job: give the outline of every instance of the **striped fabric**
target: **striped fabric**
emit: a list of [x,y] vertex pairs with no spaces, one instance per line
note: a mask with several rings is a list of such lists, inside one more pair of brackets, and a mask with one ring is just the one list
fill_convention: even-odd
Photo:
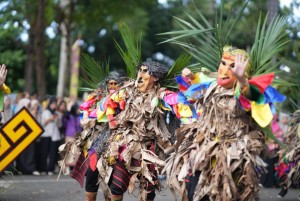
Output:
[[[128,172],[125,166],[122,162],[119,161],[114,164],[114,168],[112,177],[109,185],[112,195],[123,195],[126,191],[129,185],[129,182],[131,178],[132,174]],[[155,197],[155,187],[157,187],[150,182],[147,182],[147,184],[145,188],[148,193],[147,196],[147,200],[153,200]],[[137,160],[133,159],[131,162],[131,165],[137,167],[141,165],[141,162]],[[153,168],[149,167],[151,171],[152,168],[155,171]],[[156,178],[152,178],[155,180],[156,180]]]
[[132,174],[128,172],[124,164],[123,163],[118,161],[118,162],[114,164],[114,168],[112,177],[111,179],[110,188],[113,195],[122,195],[127,190],[131,176],[132,176]]
[[82,189],[83,188],[85,176],[87,169],[88,169],[89,159],[86,159],[83,154],[84,153],[81,153],[76,164],[73,169],[70,176],[79,182],[79,183]]

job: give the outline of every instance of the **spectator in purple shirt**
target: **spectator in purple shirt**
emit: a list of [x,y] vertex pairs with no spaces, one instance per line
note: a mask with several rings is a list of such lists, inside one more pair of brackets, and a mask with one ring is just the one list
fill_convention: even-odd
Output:
[[[62,120],[63,126],[65,129],[65,143],[66,143],[73,140],[75,137],[76,133],[83,131],[80,123],[80,119],[79,112],[80,114],[79,105],[76,104],[78,103],[74,103],[71,107],[70,111],[68,112],[64,115]],[[70,167],[66,167],[63,171],[64,176],[65,175],[69,175],[70,173]]]
[[77,103],[74,103],[71,108],[69,112],[63,117],[63,124],[65,128],[65,136],[66,134],[65,142],[71,141],[71,140],[75,138],[75,134],[82,131],[82,128],[80,124],[79,109],[79,107]]

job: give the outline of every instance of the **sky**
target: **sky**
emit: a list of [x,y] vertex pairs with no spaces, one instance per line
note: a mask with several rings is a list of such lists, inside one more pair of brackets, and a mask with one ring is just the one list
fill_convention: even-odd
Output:
[[[293,0],[279,0],[280,4],[280,7],[284,7],[285,6],[289,7],[292,1]],[[296,8],[298,9],[294,9],[294,14],[296,18],[300,19],[300,8]],[[299,0],[298,0],[298,4],[299,2]]]

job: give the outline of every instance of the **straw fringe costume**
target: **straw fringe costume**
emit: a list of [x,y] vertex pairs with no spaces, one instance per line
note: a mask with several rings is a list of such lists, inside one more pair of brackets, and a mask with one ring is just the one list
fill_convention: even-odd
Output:
[[96,90],[88,96],[84,103],[80,104],[80,108],[83,113],[83,117],[81,120],[83,131],[77,134],[74,141],[68,143],[62,147],[63,151],[61,153],[63,160],[62,162],[68,165],[67,163],[68,158],[73,158],[76,164],[71,174],[71,176],[79,182],[82,187],[84,183],[84,176],[86,176],[85,188],[86,192],[86,201],[92,201],[96,200],[97,192],[100,184],[104,194],[105,200],[110,200],[110,192],[107,184],[103,180],[99,180],[99,173],[96,164],[108,147],[109,143],[110,131],[109,126],[112,126],[114,115],[119,112],[119,108],[115,107],[111,104],[110,97],[113,92],[118,88],[121,81],[119,73],[113,71],[107,76],[105,84],[108,89],[104,90],[103,83],[100,83],[97,90]]
[[[142,191],[153,192],[154,190],[154,186],[158,185],[156,177],[157,168],[155,164],[163,165],[163,161],[161,160],[154,154],[157,147],[156,141],[160,140],[166,146],[170,146],[169,138],[170,136],[169,132],[161,132],[163,130],[167,131],[162,114],[159,113],[156,105],[158,100],[157,93],[157,86],[152,90],[146,93],[139,92],[133,82],[126,87],[126,105],[123,111],[118,115],[116,119],[118,123],[116,129],[112,130],[110,149],[106,153],[107,158],[114,162],[114,170],[110,186],[113,194],[118,195],[122,194],[127,190],[128,184],[132,188],[134,188],[135,177],[139,177],[140,185]],[[158,124],[159,120],[163,123],[159,129]],[[145,192],[142,194],[145,199]],[[153,194],[150,198],[154,199]],[[155,103],[151,105],[151,101]],[[131,192],[134,189],[130,189]]]
[[300,125],[299,127],[300,119],[300,111],[298,110],[294,112],[289,123],[289,126],[288,131],[286,135],[286,148],[281,149],[278,153],[279,153],[280,157],[280,162],[276,168],[277,174],[281,182],[280,185],[286,188],[288,188],[291,186],[299,188],[300,186],[300,159],[299,161],[300,155],[300,139],[299,141],[300,135]]
[[134,85],[134,81],[126,85],[123,97],[126,102],[125,109],[116,116],[117,126],[112,131],[110,139],[111,143],[104,157],[108,159],[99,161],[97,166],[101,175],[102,170],[109,172],[109,165],[113,165],[114,171],[111,180],[110,186],[113,194],[119,195],[124,193],[129,185],[129,192],[134,191],[134,183],[137,177],[140,184],[141,200],[153,200],[155,196],[154,190],[159,188],[159,183],[157,179],[157,173],[160,168],[164,166],[164,155],[171,146],[170,135],[166,125],[164,115],[160,107],[161,97],[167,90],[156,85],[150,90],[144,93],[140,92]]
[[[253,100],[251,101],[241,94],[238,87],[230,89],[226,89],[222,87],[215,82],[212,82],[202,97],[197,101],[202,102],[200,121],[182,127],[177,130],[177,152],[172,155],[167,161],[166,167],[164,169],[167,174],[169,184],[178,189],[184,194],[184,180],[189,174],[193,174],[199,170],[201,174],[195,190],[194,200],[200,200],[207,194],[211,200],[258,200],[258,188],[257,176],[265,172],[266,165],[259,156],[263,149],[264,137],[259,125],[266,126],[272,119],[272,113],[269,104],[276,99],[269,100],[268,92],[274,89],[267,85],[263,90],[264,93],[260,94],[256,92],[260,97],[255,97],[256,101],[263,97],[268,101],[259,104]],[[253,85],[250,87],[254,89],[263,85]],[[264,113],[260,113],[262,108],[265,108]],[[275,93],[277,97],[282,98],[279,94]],[[251,113],[252,115],[246,113]]]
[[[101,157],[102,152],[107,148],[107,141],[109,137],[110,133],[109,127],[107,122],[107,118],[104,113],[101,118],[97,119],[97,114],[96,114],[99,109],[97,106],[105,97],[103,98],[97,96],[97,92],[93,92],[95,93],[90,94],[83,104],[80,105],[80,108],[83,112],[84,116],[81,122],[83,129],[82,133],[77,133],[74,140],[69,142],[65,144],[60,147],[60,154],[62,159],[61,164],[61,169],[63,170],[65,166],[70,165],[70,161],[74,166],[70,176],[78,181],[82,188],[85,182],[86,194],[86,200],[91,201],[96,200],[97,193],[99,185],[98,176],[98,171],[96,167],[97,160]],[[100,183],[105,196],[103,197],[108,198],[110,193],[107,186],[103,185],[103,183]],[[85,177],[86,175],[86,183],[85,181]]]

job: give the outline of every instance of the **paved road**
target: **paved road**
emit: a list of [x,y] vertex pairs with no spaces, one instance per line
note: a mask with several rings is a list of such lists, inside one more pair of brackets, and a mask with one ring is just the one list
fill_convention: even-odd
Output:
[[[84,201],[84,191],[76,181],[67,176],[62,176],[58,181],[56,180],[57,176],[5,176],[6,181],[5,182],[0,178],[0,201]],[[290,201],[295,201],[300,193],[300,190],[291,189],[284,199],[277,198],[277,194],[280,189],[262,188],[260,194],[260,201],[275,201],[279,200]],[[157,196],[156,201],[173,201],[173,197],[169,190],[161,191]],[[139,199],[131,196],[126,193],[124,201],[138,201]],[[103,199],[102,194],[100,191],[97,201],[102,201]],[[6,188],[2,188],[4,186],[5,184]]]

